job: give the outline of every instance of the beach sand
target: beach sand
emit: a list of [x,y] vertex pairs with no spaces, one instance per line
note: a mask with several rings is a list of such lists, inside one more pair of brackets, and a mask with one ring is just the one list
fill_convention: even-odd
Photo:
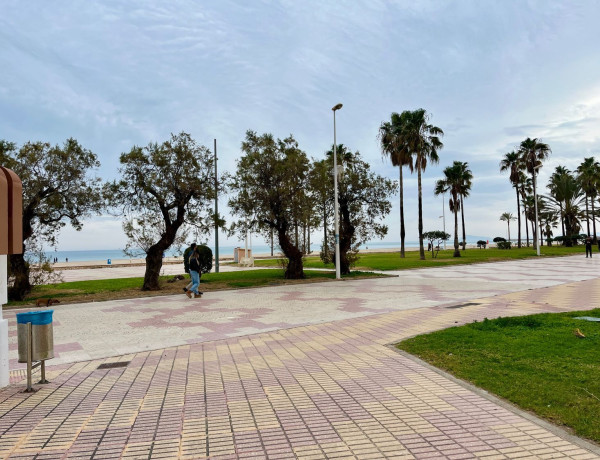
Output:
[[[107,260],[83,261],[61,262],[50,264],[56,269],[65,270],[83,268],[103,268],[129,266],[141,266],[145,265],[145,258],[133,258],[131,259],[111,259],[111,264],[107,264]],[[395,248],[383,248],[361,249],[359,253],[387,253],[400,252],[400,247]],[[167,257],[163,259],[163,265],[178,264],[183,264],[183,256],[178,257]],[[232,255],[218,257],[221,263],[232,263],[234,259]],[[271,258],[270,253],[256,253],[253,258],[260,259],[266,259]],[[407,251],[418,251],[419,247],[412,246],[404,248]],[[312,251],[308,256],[319,256],[319,251]],[[273,257],[282,257],[281,252],[275,252]],[[473,244],[468,244],[466,248],[476,248],[477,246]],[[447,249],[452,249],[452,244],[447,244]]]

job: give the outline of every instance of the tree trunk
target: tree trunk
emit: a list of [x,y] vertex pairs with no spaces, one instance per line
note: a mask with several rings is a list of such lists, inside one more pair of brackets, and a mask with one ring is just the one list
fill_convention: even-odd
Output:
[[597,243],[596,226],[596,221],[594,205],[594,198],[592,197],[591,201],[592,213],[593,233],[593,242],[594,244]]
[[401,255],[400,253],[401,258],[405,258],[405,225],[404,220],[403,197],[403,181],[402,164],[399,167],[399,175],[400,197],[400,227],[401,249]]
[[529,241],[529,230],[527,212],[527,207],[524,200],[523,204],[525,221],[526,237],[526,246],[528,247],[530,246]]
[[327,231],[327,216],[326,207],[326,203],[324,200],[323,205],[323,217],[324,243],[323,248],[325,256],[326,259],[328,254]]
[[31,292],[32,288],[30,281],[30,268],[24,257],[26,250],[26,246],[25,242],[33,235],[33,228],[31,224],[34,217],[33,212],[29,206],[23,211],[22,224],[22,230],[23,252],[20,254],[11,254],[9,257],[11,268],[11,272],[15,279],[13,285],[8,290],[7,295],[10,300],[24,300],[25,296]]
[[564,215],[563,211],[562,202],[559,202],[560,213],[561,221],[562,234],[563,238],[566,236],[565,223],[564,219]]
[[305,277],[303,270],[303,257],[302,253],[290,240],[286,232],[286,226],[281,226],[277,229],[278,233],[279,245],[286,258],[289,260],[284,274],[284,279],[304,279]]
[[307,228],[307,254],[310,254],[311,252],[310,234],[311,229],[310,228],[310,224]]
[[[20,254],[12,254],[9,256],[11,272],[15,279],[13,286],[8,288],[8,298],[11,300],[24,300],[25,296],[30,293],[32,288],[29,277],[29,265],[25,260],[24,253]],[[23,246],[23,250],[25,253],[25,246]]]
[[464,209],[464,201],[462,193],[460,198],[461,206],[462,226],[462,246],[463,250],[466,250],[466,232],[465,228]]
[[455,207],[454,212],[454,221],[455,225],[454,238],[454,252],[453,257],[461,257],[459,248],[458,233],[458,211]]
[[274,240],[273,229],[271,229],[271,240],[270,244],[271,248],[271,257],[275,256],[274,255]]
[[518,188],[516,188],[517,194],[517,204],[518,224],[518,248],[521,248],[522,245],[521,240],[521,223],[520,204],[520,200]]
[[422,188],[421,169],[417,167],[418,175],[418,221],[419,243],[419,248],[420,260],[425,260],[425,254],[423,242],[423,235],[422,196]]
[[510,243],[510,220],[507,220],[508,230],[508,240]]
[[142,290],[147,291],[151,291],[160,290],[159,278],[162,265],[162,256],[164,252],[163,245],[159,242],[151,247],[148,251],[146,257],[146,268]]
[[340,272],[342,275],[346,275],[350,274],[350,262],[348,258],[348,254],[351,249],[352,241],[355,231],[355,227],[351,224],[350,217],[350,213],[347,202],[342,201],[339,206],[340,218],[341,218],[340,227]]
[[587,235],[589,238],[590,234],[590,227],[589,216],[588,197],[586,193],[585,203],[586,205],[586,213],[587,231]]
[[305,254],[307,253],[307,249],[306,242],[307,241],[306,236],[306,225],[304,222],[302,225],[302,235],[303,239],[302,244],[302,250],[303,254]]

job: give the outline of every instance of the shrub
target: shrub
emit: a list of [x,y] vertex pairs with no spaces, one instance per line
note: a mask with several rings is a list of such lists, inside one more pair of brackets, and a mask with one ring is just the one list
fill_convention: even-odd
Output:
[[211,249],[205,245],[198,245],[197,250],[199,254],[199,259],[198,259],[200,267],[201,273],[208,273],[211,271],[212,267],[213,254]]
[[482,240],[478,240],[477,243],[477,247],[480,248],[486,248],[487,242],[488,241]]
[[497,244],[498,249],[511,249],[511,242],[509,241],[498,241]]
[[505,242],[506,240],[505,238],[501,237],[495,237],[493,240],[493,242],[497,243],[500,242]]

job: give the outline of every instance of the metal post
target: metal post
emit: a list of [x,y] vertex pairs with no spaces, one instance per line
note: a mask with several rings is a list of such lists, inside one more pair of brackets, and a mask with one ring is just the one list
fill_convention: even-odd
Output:
[[215,176],[214,180],[215,192],[215,272],[219,274],[219,242],[218,216],[218,187],[217,164],[217,141],[218,140],[214,139],[214,154]]
[[341,279],[340,264],[339,230],[338,191],[338,185],[337,152],[336,127],[336,120],[335,113],[338,109],[342,108],[342,104],[338,104],[332,108],[334,117],[334,191],[334,210],[335,232],[335,251],[336,279]]
[[32,323],[28,321],[27,326],[27,387],[26,392],[33,392],[32,383]]
[[46,380],[45,375],[45,360],[42,360],[41,363],[40,368],[41,366],[41,378],[39,382],[41,384],[45,384],[50,383]]

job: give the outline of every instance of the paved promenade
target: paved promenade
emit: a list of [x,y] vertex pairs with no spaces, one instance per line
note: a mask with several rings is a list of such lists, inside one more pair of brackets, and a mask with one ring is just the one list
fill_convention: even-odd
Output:
[[[600,305],[599,258],[572,257],[398,272],[398,278],[348,281],[211,293],[199,300],[178,296],[63,306],[56,309],[55,340],[59,355],[48,368],[50,383],[33,394],[21,394],[23,371],[13,371],[14,385],[0,391],[0,458],[434,458],[600,458],[600,449],[507,408],[386,346],[405,337],[483,318],[542,312],[592,308]],[[97,369],[105,363],[122,363],[123,368]],[[14,332],[14,312],[7,311],[11,328]]]

